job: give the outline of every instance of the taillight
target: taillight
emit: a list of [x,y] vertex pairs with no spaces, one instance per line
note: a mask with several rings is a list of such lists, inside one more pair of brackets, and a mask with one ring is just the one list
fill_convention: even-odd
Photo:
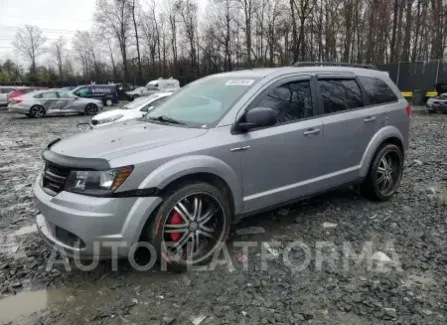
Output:
[[23,99],[18,97],[16,99],[15,97],[12,101],[16,104],[20,104],[19,103],[23,102]]
[[412,115],[412,109],[411,105],[408,105],[406,108],[406,112],[409,117],[413,116]]

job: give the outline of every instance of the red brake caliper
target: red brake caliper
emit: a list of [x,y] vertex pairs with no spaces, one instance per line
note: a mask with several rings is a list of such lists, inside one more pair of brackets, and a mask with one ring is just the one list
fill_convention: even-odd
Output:
[[[176,224],[180,224],[182,223],[182,219],[180,215],[176,212],[175,211],[171,217],[170,222],[170,223],[175,225]],[[172,241],[176,242],[177,241],[180,239],[181,235],[181,233],[175,232],[177,233],[172,233],[170,234]]]

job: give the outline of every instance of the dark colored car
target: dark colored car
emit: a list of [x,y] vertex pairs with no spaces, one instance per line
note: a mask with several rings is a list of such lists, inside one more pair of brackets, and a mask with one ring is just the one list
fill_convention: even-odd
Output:
[[426,104],[427,111],[430,113],[447,113],[447,93],[443,93],[438,96],[433,98],[428,99],[428,100]]
[[438,94],[442,94],[447,92],[447,81],[442,81],[438,83],[435,86],[435,88]]
[[113,84],[115,85],[119,100],[129,100],[131,99],[127,96],[126,92],[131,91],[135,89],[134,85],[127,83],[116,83],[118,84]]
[[99,85],[88,85],[80,86],[72,90],[72,93],[78,97],[98,99],[102,101],[105,106],[110,106],[118,103],[118,96],[117,91],[115,85],[111,85],[107,84],[102,85],[98,84]]

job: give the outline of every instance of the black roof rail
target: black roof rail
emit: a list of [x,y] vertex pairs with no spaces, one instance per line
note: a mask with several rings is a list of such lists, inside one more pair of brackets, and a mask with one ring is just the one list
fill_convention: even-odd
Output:
[[368,69],[372,69],[376,70],[378,69],[375,65],[369,64],[357,64],[349,63],[329,62],[297,62],[292,65],[295,67],[304,67],[323,66],[344,67],[352,67]]

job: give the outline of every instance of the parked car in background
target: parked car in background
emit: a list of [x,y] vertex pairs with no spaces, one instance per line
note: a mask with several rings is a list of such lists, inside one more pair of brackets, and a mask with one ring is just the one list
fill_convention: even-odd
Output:
[[118,124],[105,128],[80,133],[70,138],[53,142],[43,154],[46,166],[35,182],[34,193],[40,213],[36,218],[39,230],[47,243],[62,247],[67,254],[90,257],[111,256],[110,245],[100,245],[113,239],[119,256],[127,257],[139,240],[149,240],[164,263],[181,269],[209,262],[219,252],[229,233],[231,225],[242,218],[344,185],[358,184],[366,197],[380,201],[390,200],[396,192],[402,176],[404,157],[409,145],[409,132],[411,108],[387,74],[377,70],[348,67],[325,67],[320,62],[319,66],[257,69],[212,75],[193,82],[146,114],[144,118],[126,125]]
[[8,102],[8,103],[14,99],[15,98],[23,95],[34,91],[46,89],[47,88],[41,87],[18,87],[8,94],[7,98]]
[[14,86],[0,86],[0,105],[4,106],[8,104],[8,94],[13,91],[18,87]]
[[146,96],[159,92],[159,90],[149,90],[148,88],[144,87],[139,87],[131,91],[126,92],[127,97],[129,100],[133,100],[139,97]]
[[135,87],[133,84],[127,83],[117,83],[112,85],[116,86],[115,87],[118,95],[118,99],[121,100],[129,100],[128,96],[127,96],[126,92],[131,91],[135,89]]
[[103,110],[103,104],[101,100],[90,98],[81,98],[76,96],[71,93],[54,90],[50,90],[46,91],[39,91],[33,92],[13,98],[9,103],[8,106],[9,111],[13,112],[22,113],[29,117],[39,118],[48,115],[66,114],[68,113],[72,114],[75,113],[91,115],[94,115]]
[[118,96],[117,91],[115,85],[107,84],[94,84],[88,85],[79,86],[71,91],[71,93],[79,97],[100,100],[106,106],[111,106],[118,103]]
[[160,78],[156,80],[153,80],[147,83],[146,88],[150,91],[172,91],[176,90],[180,88],[180,82],[176,79],[172,79],[174,78],[166,79]]
[[426,108],[429,113],[447,113],[447,93],[443,93],[436,97],[430,98],[429,98],[426,103]]
[[121,108],[103,112],[93,117],[91,123],[91,127],[95,128],[100,127],[106,126],[111,124],[139,118],[143,117],[146,113],[161,103],[169,96],[173,93],[171,92],[157,92],[159,93],[145,97],[141,97],[136,99],[132,102],[126,105]]

